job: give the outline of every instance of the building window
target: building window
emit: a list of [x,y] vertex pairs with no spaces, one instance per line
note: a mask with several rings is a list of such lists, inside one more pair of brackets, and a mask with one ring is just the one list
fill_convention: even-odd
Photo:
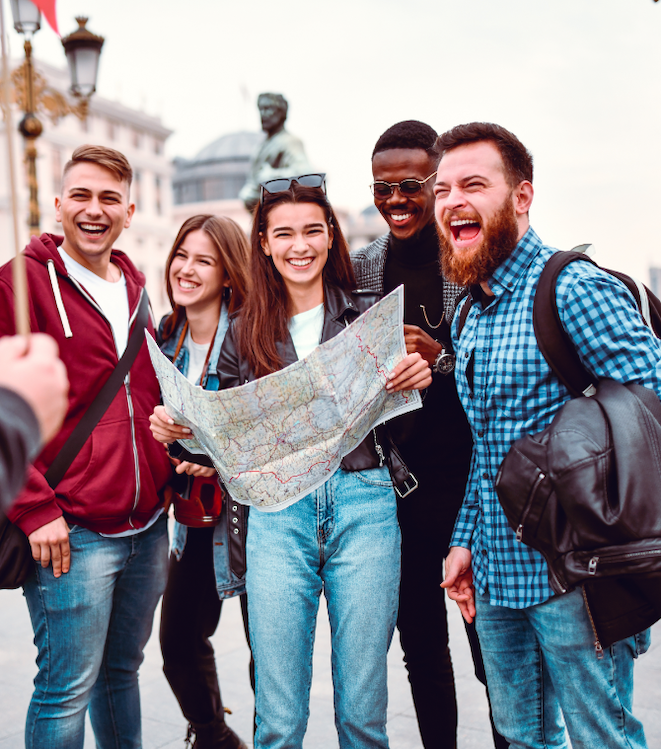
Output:
[[135,129],[134,128],[132,136],[132,140],[134,148],[139,149],[141,146],[142,136],[139,130]]
[[650,289],[657,297],[661,297],[661,268],[655,267],[650,267],[649,271],[650,279]]
[[175,202],[178,204],[185,204],[195,202],[199,202],[204,200],[202,193],[202,182],[199,180],[189,180],[191,181],[182,182],[175,186]]
[[133,182],[134,202],[136,207],[136,211],[142,211],[142,182],[141,173],[136,171],[133,178]]
[[116,123],[112,120],[107,120],[107,136],[109,140],[114,141],[117,135],[117,128]]
[[199,178],[195,178],[185,181],[181,181],[173,185],[174,200],[175,204],[182,204],[205,201],[237,199],[240,191],[246,180],[246,174],[238,174],[226,173],[221,175]]
[[154,142],[154,153],[157,155],[161,155],[163,152],[163,141],[155,137]]
[[155,186],[155,211],[158,216],[162,215],[162,191],[161,180],[159,176],[155,176],[154,184]]

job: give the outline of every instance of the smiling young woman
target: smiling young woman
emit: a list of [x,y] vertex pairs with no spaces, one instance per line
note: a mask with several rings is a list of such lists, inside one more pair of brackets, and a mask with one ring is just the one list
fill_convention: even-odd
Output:
[[[194,732],[196,749],[245,749],[246,744],[226,725],[210,637],[218,625],[223,599],[240,594],[247,635],[245,591],[245,549],[243,536],[230,535],[229,506],[224,500],[220,515],[199,518],[186,507],[196,495],[202,496],[202,483],[219,496],[222,490],[214,469],[174,458],[177,473],[185,480],[177,489],[186,500],[175,506],[177,521],[175,526],[167,587],[163,599],[160,635],[165,674],[186,718],[190,721],[189,737]],[[159,341],[162,351],[189,380],[209,390],[218,390],[216,365],[230,315],[238,310],[246,294],[249,251],[245,235],[231,219],[199,214],[187,220],[180,229],[166,262],[165,279],[172,312],[164,317],[159,327]],[[150,419],[154,438],[168,444],[183,436],[159,405]],[[243,508],[237,508],[231,519],[245,526]],[[171,455],[177,454],[174,445],[170,449]]]
[[[389,463],[389,445],[383,433],[370,433],[320,488],[276,513],[251,509],[248,522],[246,587],[256,675],[256,749],[302,746],[308,719],[314,633],[320,593],[326,596],[331,624],[336,720],[340,746],[363,748],[386,747],[387,669],[386,657],[396,621],[400,567],[400,536],[393,485],[382,455]],[[240,314],[232,319],[219,359],[220,389],[234,387],[279,370],[306,355],[316,346],[338,334],[379,298],[373,293],[357,292],[347,246],[323,187],[323,175],[305,175],[318,178],[319,187],[304,186],[293,178],[276,187],[266,182],[253,224],[251,267],[252,289]],[[408,355],[393,371],[392,389],[422,389],[432,381],[427,363],[417,353]]]

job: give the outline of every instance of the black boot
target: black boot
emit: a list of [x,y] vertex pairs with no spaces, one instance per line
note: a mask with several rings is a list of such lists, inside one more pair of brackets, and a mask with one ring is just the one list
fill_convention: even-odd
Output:
[[190,739],[194,736],[195,738],[191,749],[248,749],[247,745],[238,736],[225,722],[224,712],[209,723],[198,725],[189,724],[186,741],[190,744]]

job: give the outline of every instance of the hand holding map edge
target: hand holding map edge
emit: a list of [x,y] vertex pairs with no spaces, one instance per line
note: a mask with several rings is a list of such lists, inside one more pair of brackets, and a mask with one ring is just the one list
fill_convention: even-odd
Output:
[[426,360],[418,352],[414,352],[407,355],[404,360],[397,365],[388,377],[385,387],[388,392],[398,392],[404,390],[423,389],[429,386],[432,381],[431,370]]

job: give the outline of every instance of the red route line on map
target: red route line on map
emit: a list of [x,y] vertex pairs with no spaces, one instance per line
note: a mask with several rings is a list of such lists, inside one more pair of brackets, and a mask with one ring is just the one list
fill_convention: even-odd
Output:
[[[322,461],[312,464],[308,470],[300,474],[293,475],[286,479],[282,479],[274,471],[262,471],[252,470],[242,471],[233,476],[229,479],[229,483],[237,480],[242,476],[250,474],[257,474],[263,476],[272,476],[282,485],[286,484],[311,473],[315,467],[326,464],[330,464],[330,460],[326,461]],[[359,348],[361,352],[365,352],[374,360],[377,372],[387,381],[387,376],[385,368],[378,363],[378,357],[363,340],[357,331],[355,336],[359,343]],[[315,429],[310,422],[308,427],[317,434],[319,430]],[[275,446],[282,444],[281,438],[278,438]],[[406,402],[409,403],[409,396],[403,395]],[[348,433],[349,427],[344,431],[343,436]],[[261,447],[271,447],[271,445],[261,445]],[[313,394],[316,389],[312,386]]]
[[[232,477],[228,483],[237,480],[242,476],[254,473],[263,476],[273,476],[279,483],[284,485],[296,479],[311,473],[313,469],[317,466],[326,464],[329,465],[331,461],[321,461],[310,466],[308,470],[303,473],[294,475],[285,480],[280,478],[275,472],[269,471],[265,472],[253,470],[243,471]],[[330,470],[328,467],[326,470]]]

